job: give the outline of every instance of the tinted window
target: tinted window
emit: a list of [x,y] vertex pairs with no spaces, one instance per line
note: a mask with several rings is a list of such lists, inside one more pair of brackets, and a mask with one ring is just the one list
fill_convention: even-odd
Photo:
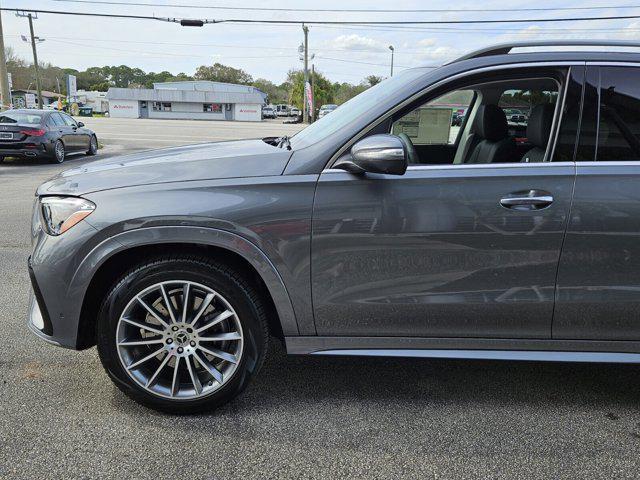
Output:
[[640,160],[640,71],[632,67],[600,67],[600,105],[598,127],[598,142],[596,159],[600,161],[607,161]]
[[62,117],[65,124],[69,126],[77,126],[77,123],[69,116],[65,114],[60,114]]
[[5,111],[0,116],[0,123],[7,124],[12,124],[31,125],[35,126],[40,124],[42,118],[41,114],[28,113],[22,112],[17,112]]
[[54,124],[58,126],[62,126],[66,124],[59,113],[52,113],[50,116],[50,117],[53,121]]
[[565,162],[574,160],[580,115],[585,69],[584,67],[572,67],[567,81],[566,92],[559,131],[555,148],[554,153],[553,161],[560,161]]

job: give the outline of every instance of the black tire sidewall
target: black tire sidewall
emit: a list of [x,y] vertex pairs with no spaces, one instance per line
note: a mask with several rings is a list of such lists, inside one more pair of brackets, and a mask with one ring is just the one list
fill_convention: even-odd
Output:
[[[149,263],[126,274],[116,285],[107,296],[99,312],[97,324],[97,343],[99,355],[105,369],[112,379],[121,390],[136,401],[155,409],[170,413],[195,413],[212,409],[228,402],[243,391],[246,387],[252,375],[256,373],[263,361],[266,348],[266,333],[260,321],[261,306],[255,304],[255,298],[247,284],[226,269],[196,261],[184,260],[163,260]],[[243,350],[241,359],[231,379],[216,391],[202,398],[191,400],[171,400],[151,394],[135,383],[125,370],[119,359],[116,343],[116,330],[119,317],[126,306],[133,296],[149,286],[168,280],[188,280],[207,286],[223,296],[231,304],[239,318],[243,331]]]
[[[59,164],[63,163],[65,158],[66,152],[66,148],[63,143],[62,140],[57,140],[54,144],[53,148],[53,152],[52,161],[55,163],[59,163]],[[56,147],[58,143],[61,143],[63,148],[64,154],[62,158],[63,159],[59,159],[57,155],[57,151]]]
[[[90,143],[89,148],[86,154],[90,156],[96,155],[98,150],[98,146],[97,137],[93,134],[90,139]],[[92,143],[95,139],[95,151],[93,148]]]

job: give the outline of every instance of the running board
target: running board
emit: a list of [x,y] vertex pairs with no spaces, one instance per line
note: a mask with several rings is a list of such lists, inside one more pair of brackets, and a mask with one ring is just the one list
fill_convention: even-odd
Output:
[[360,356],[463,359],[564,362],[629,363],[640,363],[640,342],[618,341],[564,340],[548,340],[437,338],[392,337],[286,337],[287,353],[333,356]]
[[526,361],[571,362],[616,363],[640,363],[640,354],[628,353],[593,352],[574,352],[540,351],[477,350],[390,350],[386,349],[374,350],[330,350],[315,352],[311,355],[342,356],[408,357],[413,358],[437,358],[460,359],[503,360]]

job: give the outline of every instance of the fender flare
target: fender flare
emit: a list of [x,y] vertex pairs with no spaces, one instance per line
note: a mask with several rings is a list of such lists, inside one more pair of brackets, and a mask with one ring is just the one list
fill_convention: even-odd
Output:
[[260,248],[245,238],[229,231],[205,227],[181,226],[154,226],[129,230],[110,237],[100,243],[83,259],[72,278],[68,292],[71,298],[84,298],[87,288],[98,269],[113,255],[135,247],[173,243],[198,244],[223,248],[239,255],[252,265],[264,282],[273,300],[285,336],[298,335],[298,327],[294,310],[289,294],[281,276],[273,264]]

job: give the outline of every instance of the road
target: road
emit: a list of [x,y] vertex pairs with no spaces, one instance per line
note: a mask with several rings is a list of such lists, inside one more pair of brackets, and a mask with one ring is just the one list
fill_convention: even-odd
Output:
[[[208,415],[177,417],[155,413],[132,402],[111,384],[101,367],[94,348],[80,353],[49,346],[31,335],[25,325],[29,284],[25,263],[29,252],[29,223],[34,190],[40,181],[64,167],[14,162],[0,166],[1,221],[0,256],[0,479],[116,478],[155,479],[166,478],[381,478],[425,479],[434,478],[637,478],[640,465],[640,367],[612,365],[490,362],[445,360],[289,357],[274,343],[262,372],[236,402]],[[99,156],[149,147],[146,135],[165,130],[163,125],[121,122],[122,128],[107,119],[89,122],[107,145]],[[193,136],[247,136],[266,135],[270,125],[223,125],[194,122],[180,127],[180,137],[172,127],[162,138],[164,143],[181,142],[185,131],[199,132]],[[69,160],[69,166],[85,161],[85,157]]]

